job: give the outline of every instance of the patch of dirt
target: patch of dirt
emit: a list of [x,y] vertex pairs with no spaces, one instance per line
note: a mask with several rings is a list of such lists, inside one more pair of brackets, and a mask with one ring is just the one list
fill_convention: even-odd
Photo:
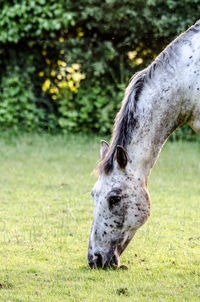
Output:
[[0,282],[0,289],[6,289],[13,288],[13,284],[11,282],[7,281],[2,281],[4,282]]
[[121,296],[122,295],[129,296],[129,292],[127,287],[123,287],[125,288],[122,287],[120,289],[119,287],[116,291],[117,294]]

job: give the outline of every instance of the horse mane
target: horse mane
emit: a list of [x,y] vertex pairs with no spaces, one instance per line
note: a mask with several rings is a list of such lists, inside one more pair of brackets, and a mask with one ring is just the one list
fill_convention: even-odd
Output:
[[150,66],[134,74],[130,80],[130,82],[126,90],[124,98],[122,102],[122,106],[115,119],[114,128],[109,149],[106,155],[100,162],[98,166],[98,170],[100,174],[103,172],[108,175],[112,171],[113,167],[113,162],[117,145],[119,145],[125,148],[130,142],[132,130],[137,126],[137,121],[136,112],[137,102],[145,84],[146,83],[153,78],[156,69],[161,68],[165,65],[167,65],[174,69],[170,62],[170,58],[175,56],[173,44],[170,44],[152,63]]
[[100,162],[98,167],[99,173],[105,172],[107,174],[112,171],[113,167],[113,162],[116,149],[117,145],[121,145],[122,147],[126,147],[130,140],[131,136],[132,129],[136,126],[137,121],[135,116],[136,108],[136,104],[139,96],[142,90],[146,76],[146,69],[145,69],[135,74],[132,78],[126,90],[125,96],[122,103],[122,106],[115,119],[115,121],[113,133],[110,146],[108,151],[106,155]]

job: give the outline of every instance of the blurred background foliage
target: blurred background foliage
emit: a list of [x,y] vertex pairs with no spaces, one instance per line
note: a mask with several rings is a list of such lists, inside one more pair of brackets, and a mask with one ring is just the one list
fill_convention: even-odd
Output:
[[[5,0],[0,2],[0,128],[6,128],[23,129],[27,131],[45,129],[53,132],[58,131],[73,131],[110,133],[115,115],[121,104],[125,88],[132,74],[148,65],[176,35],[185,30],[199,18],[200,12],[200,0],[194,0],[104,0],[76,0]],[[191,130],[185,126],[174,135],[173,139],[186,137],[192,139]]]

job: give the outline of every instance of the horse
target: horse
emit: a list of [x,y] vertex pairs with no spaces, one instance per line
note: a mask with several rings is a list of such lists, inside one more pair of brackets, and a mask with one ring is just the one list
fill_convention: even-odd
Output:
[[172,132],[186,121],[195,132],[200,133],[200,20],[199,20],[167,46],[149,66],[132,77],[126,90],[121,108],[116,117],[110,145],[105,141],[101,141],[100,155],[101,159],[98,167],[99,177],[91,192],[94,203],[94,215],[90,235],[87,255],[89,267],[104,268],[114,266],[119,266],[119,257],[130,242],[138,229],[145,223],[150,215],[150,198],[147,187],[150,172],[155,163],[164,144]]

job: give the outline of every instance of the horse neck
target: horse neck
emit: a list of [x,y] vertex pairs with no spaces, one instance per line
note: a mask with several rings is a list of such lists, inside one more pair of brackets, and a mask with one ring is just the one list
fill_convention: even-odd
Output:
[[165,79],[165,75],[160,75],[156,87],[154,84],[146,85],[141,94],[137,104],[136,117],[137,121],[137,125],[134,130],[133,128],[131,141],[127,148],[132,164],[134,177],[141,180],[144,184],[147,184],[149,174],[151,169],[156,161],[164,143],[172,132],[181,124],[186,121],[190,111],[190,105],[186,106],[183,95],[181,95],[181,90],[175,75],[172,81]]
[[[135,101],[134,106],[130,102],[130,107],[137,108],[133,115],[137,122],[132,129],[127,129],[127,132],[131,132],[131,138],[125,146],[131,160],[133,169],[133,175],[136,175],[137,179],[141,179],[147,182],[150,171],[156,161],[164,143],[172,132],[181,124],[188,121],[192,127],[200,132],[200,124],[196,126],[195,121],[191,124],[194,109],[199,101],[199,81],[200,75],[197,71],[200,60],[199,52],[200,46],[200,21],[184,33],[168,46],[165,51],[158,56],[156,60],[145,72],[146,74],[143,86],[138,98]],[[197,115],[199,120],[200,105],[198,105]],[[197,95],[193,92],[197,90]]]

